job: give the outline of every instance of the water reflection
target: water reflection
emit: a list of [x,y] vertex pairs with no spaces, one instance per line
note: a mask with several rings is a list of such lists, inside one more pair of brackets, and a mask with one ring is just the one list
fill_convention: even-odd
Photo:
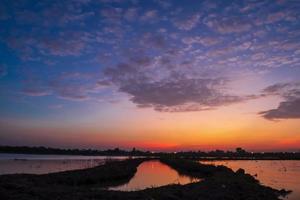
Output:
[[0,175],[3,174],[28,173],[26,174],[42,174],[56,172],[71,170],[89,168],[104,164],[105,160],[94,160],[90,159],[92,160],[4,160],[0,160]]
[[206,163],[218,165],[224,165],[236,171],[237,169],[242,168],[248,173],[255,176],[263,185],[269,186],[278,189],[286,189],[294,191],[286,197],[286,199],[293,200],[300,200],[300,161],[282,161],[278,160],[274,161],[259,161],[247,160],[249,161],[243,160],[245,161],[207,161],[205,162],[201,161],[201,163]]
[[129,158],[126,156],[113,157],[103,156],[83,156],[61,155],[39,155],[17,154],[0,154],[0,175],[5,174],[25,173],[32,174],[42,174],[56,172],[71,170],[89,168],[97,166],[103,164],[108,160],[123,160]]
[[178,172],[166,165],[158,161],[154,160],[155,161],[148,161],[144,162],[138,166],[137,171],[134,177],[126,184],[120,186],[108,188],[111,190],[128,191],[141,190],[147,188],[153,187],[157,187],[170,184],[185,184],[193,182],[199,181],[199,179],[179,175]]

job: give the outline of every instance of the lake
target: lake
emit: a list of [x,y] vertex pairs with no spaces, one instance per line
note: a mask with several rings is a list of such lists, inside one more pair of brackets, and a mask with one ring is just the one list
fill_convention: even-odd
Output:
[[228,167],[235,171],[240,168],[242,168],[248,173],[254,176],[255,175],[258,180],[264,185],[272,187],[271,188],[292,190],[293,192],[284,199],[291,200],[300,200],[300,161],[284,160],[285,161],[277,160],[272,161],[270,160],[235,160],[237,161],[231,160],[233,161],[201,161],[199,162],[204,163],[218,165],[223,165]]
[[155,161],[148,161],[144,162],[138,166],[137,171],[133,178],[126,184],[119,186],[108,188],[108,189],[112,190],[127,191],[131,191],[140,190],[152,187],[157,187],[170,184],[185,184],[195,182],[200,180],[186,176],[179,175],[177,171],[162,163],[158,161],[154,160]]
[[122,160],[130,158],[126,156],[108,157],[110,156],[84,156],[62,155],[43,155],[21,154],[0,154],[0,175],[3,174],[25,173],[34,174],[42,174],[56,172],[71,170],[89,168],[94,167],[98,165],[104,164],[108,160]]

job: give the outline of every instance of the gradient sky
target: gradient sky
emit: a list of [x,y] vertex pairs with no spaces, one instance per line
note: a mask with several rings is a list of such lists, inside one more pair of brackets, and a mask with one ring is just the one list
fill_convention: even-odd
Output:
[[0,145],[41,145],[55,147],[92,148],[108,148],[115,147],[154,150],[191,150],[232,149],[238,146],[255,151],[269,151],[273,150],[298,151],[300,147],[300,2],[296,0],[201,1],[197,0],[149,0],[145,1],[131,0],[42,0],[0,0]]

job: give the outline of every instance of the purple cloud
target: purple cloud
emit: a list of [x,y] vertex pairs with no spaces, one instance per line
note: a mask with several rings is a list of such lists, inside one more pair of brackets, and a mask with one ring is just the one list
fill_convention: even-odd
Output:
[[265,111],[259,112],[259,114],[265,118],[270,120],[296,118],[300,118],[300,83],[298,82],[290,82],[288,83],[279,83],[269,86],[263,90],[263,95],[277,95],[283,98],[284,99],[279,105],[277,108]]
[[117,8],[109,7],[111,8],[106,8],[101,10],[100,12],[101,14],[107,22],[118,23],[120,23],[123,17],[123,9],[121,8]]
[[296,12],[286,11],[277,11],[279,12],[270,13],[264,17],[261,17],[255,20],[255,24],[257,25],[272,24],[277,23],[281,21],[296,21],[297,19],[297,14]]
[[268,95],[276,95],[284,97],[291,97],[300,95],[300,82],[288,82],[284,83],[278,83],[271,85],[267,87],[263,90],[263,94]]
[[187,18],[178,20],[174,20],[173,22],[174,26],[181,30],[189,31],[190,30],[196,27],[196,26],[199,22],[201,15],[197,13],[198,14],[195,14]]
[[23,90],[22,93],[28,96],[46,96],[51,94],[51,92],[50,91],[46,91],[48,90],[47,88],[39,87],[30,87],[26,86]]
[[[97,88],[97,84],[95,81],[96,75],[88,73],[78,73],[74,72],[76,73],[65,73],[58,77],[57,77],[49,82],[49,86],[53,92],[55,94],[59,97],[65,99],[78,101],[89,100],[91,96],[91,92],[95,91],[98,87]],[[94,81],[89,82],[90,79]]]
[[157,111],[174,112],[197,111],[212,109],[221,106],[241,102],[253,98],[249,96],[242,96],[232,95],[225,91],[224,88],[228,81],[223,78],[203,78],[191,77],[190,71],[187,71],[187,76],[166,67],[164,76],[162,73],[163,64],[161,67],[160,72],[161,77],[156,76],[155,67],[149,66],[146,68],[142,65],[127,63],[120,63],[113,68],[107,68],[105,74],[107,78],[110,78],[111,82],[117,86],[120,92],[128,94],[131,101],[139,107],[150,107]]
[[25,71],[27,72],[23,75],[25,76],[22,82],[22,88],[21,93],[26,95],[29,96],[46,96],[51,94],[52,93],[51,89],[47,86],[46,82],[40,77],[35,75],[32,71]]
[[133,21],[137,19],[138,15],[138,9],[136,8],[129,8],[125,11],[124,16],[124,18],[129,21]]
[[170,8],[172,5],[171,1],[167,0],[155,0],[155,2],[163,8],[166,9]]
[[79,39],[70,39],[66,40],[63,38],[55,38],[57,39],[49,38],[45,38],[40,41],[39,40],[38,46],[39,50],[44,54],[48,54],[60,56],[65,56],[70,55],[75,56],[80,55],[81,51],[85,48],[85,42]]
[[266,110],[268,111],[263,111],[258,114],[262,115],[265,118],[270,120],[283,119],[287,119],[300,118],[300,98],[296,98],[298,99],[293,99],[284,101],[279,104],[279,105],[276,109]]
[[243,19],[239,17],[225,17],[219,18],[221,17],[217,18],[213,18],[213,19],[208,18],[203,21],[205,21],[204,23],[210,28],[222,34],[237,33],[245,32],[250,30],[252,27],[251,23],[247,20]]
[[168,45],[166,40],[165,36],[161,34],[145,33],[140,40],[140,45],[144,47],[145,46],[157,48],[163,49]]
[[59,98],[76,101],[82,101],[92,99],[94,95],[111,86],[111,84],[108,80],[102,79],[97,80],[98,76],[96,74],[88,73],[76,73],[78,72],[73,73],[67,72],[69,73],[62,73],[60,76],[54,77],[48,80],[43,80],[30,73],[23,82],[23,86],[22,93],[28,96],[39,96],[54,95]]
[[165,81],[150,83],[146,83],[128,84],[120,87],[120,92],[125,92],[131,95],[131,101],[139,107],[153,107],[154,110],[161,111],[175,112],[196,111],[212,109],[218,106],[232,104],[232,103],[241,102],[243,99],[237,96],[222,94],[219,90],[221,80],[203,79],[180,79],[176,80],[170,81]]
[[158,12],[155,10],[150,10],[148,11],[147,11],[139,18],[143,21],[151,21],[157,18],[158,16]]
[[6,43],[9,47],[21,52],[24,58],[33,58],[32,54],[36,51],[41,55],[67,56],[80,56],[83,51],[86,47],[89,39],[89,35],[82,32],[78,32],[62,32],[55,36],[36,36],[36,37],[32,35],[28,36],[11,36],[7,38]]
[[182,39],[182,42],[185,44],[189,45],[196,44],[200,44],[204,46],[211,46],[219,43],[220,41],[221,40],[215,37],[204,37],[196,36],[194,37],[187,37]]

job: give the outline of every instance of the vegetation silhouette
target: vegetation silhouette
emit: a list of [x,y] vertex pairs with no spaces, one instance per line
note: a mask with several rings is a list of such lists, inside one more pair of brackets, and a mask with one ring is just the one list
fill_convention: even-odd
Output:
[[249,152],[240,147],[236,148],[236,151],[230,151],[216,150],[207,152],[203,151],[191,151],[169,152],[156,152],[144,151],[134,148],[130,151],[117,148],[104,150],[88,149],[60,149],[58,148],[44,147],[12,146],[0,146],[0,153],[37,154],[50,155],[48,154],[59,155],[72,155],[95,156],[138,156],[155,157],[170,156],[176,158],[182,158],[200,160],[300,160],[300,152]]

